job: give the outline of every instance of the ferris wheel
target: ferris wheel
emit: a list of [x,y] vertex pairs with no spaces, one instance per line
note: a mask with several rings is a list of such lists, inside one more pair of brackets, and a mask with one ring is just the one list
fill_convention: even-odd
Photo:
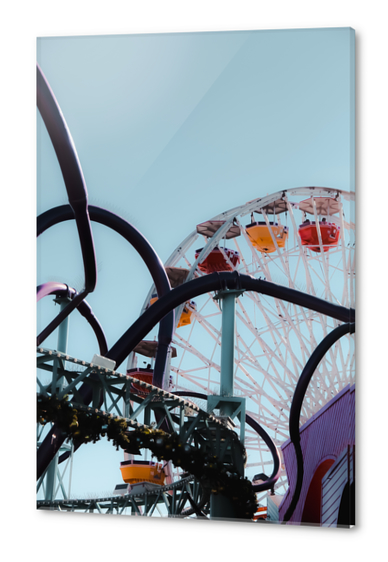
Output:
[[[355,293],[354,193],[321,187],[305,187],[285,190],[254,200],[202,222],[178,245],[164,265],[173,288],[196,277],[219,271],[235,271],[295,289],[345,307],[354,307]],[[236,299],[234,367],[234,396],[246,397],[246,412],[264,428],[279,448],[289,437],[288,419],[294,390],[303,368],[320,341],[339,324],[338,320],[291,303],[256,293],[245,292]],[[170,359],[170,392],[188,393],[206,396],[219,393],[220,380],[221,332],[222,310],[214,294],[207,294],[181,305],[176,311],[176,323],[173,341],[173,353]],[[315,373],[304,400],[300,421],[304,423],[323,407],[331,398],[354,379],[355,364],[352,338],[348,336],[338,341],[328,352]],[[272,456],[255,431],[247,427],[245,434],[245,444],[248,455],[246,474],[251,480],[265,477],[271,472]],[[278,494],[284,493],[288,484],[283,466],[283,470],[275,488]],[[152,287],[143,306],[143,311],[155,302],[156,296]],[[135,371],[136,351],[129,358],[128,367]]]

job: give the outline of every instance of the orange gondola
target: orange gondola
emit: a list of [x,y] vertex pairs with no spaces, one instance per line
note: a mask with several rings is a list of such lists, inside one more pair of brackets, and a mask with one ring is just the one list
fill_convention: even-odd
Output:
[[[233,271],[236,266],[240,264],[240,257],[238,252],[227,248],[221,250],[217,247],[215,247],[202,262],[198,264],[198,269],[207,274],[224,271]],[[196,260],[204,248],[196,250],[195,255]]]
[[288,235],[288,227],[280,225],[275,222],[269,222],[269,227],[266,222],[253,222],[246,226],[246,232],[253,246],[261,252],[266,254],[276,252],[277,247],[284,248]]
[[[299,228],[298,233],[301,239],[301,244],[315,252],[321,252],[321,249],[318,231],[316,223],[306,220]],[[319,227],[321,238],[323,251],[326,252],[331,248],[339,244],[340,228],[337,224],[331,222],[327,222],[326,219],[322,219],[319,223]]]
[[[178,323],[177,328],[191,324],[191,321],[192,313],[196,310],[197,306],[195,302],[193,301],[190,301],[186,302],[180,318]],[[158,299],[158,297],[154,296],[150,301],[150,305],[154,304]]]
[[178,328],[184,326],[191,324],[192,316],[193,312],[197,309],[197,304],[193,301],[188,301],[190,302],[186,302],[179,321],[177,326]]
[[129,484],[136,484],[140,482],[148,482],[155,484],[163,485],[165,481],[165,474],[162,465],[160,464],[149,461],[137,461],[132,460],[128,461],[124,461],[120,463],[120,468],[122,475],[123,481]]
[[[166,272],[170,282],[171,288],[175,288],[179,286],[186,280],[189,270],[187,269],[175,267],[166,267]],[[191,319],[192,313],[196,308],[196,303],[193,301],[186,302],[186,303],[177,327],[185,326],[191,323]],[[150,299],[149,306],[155,303],[158,299],[157,295],[154,293]]]

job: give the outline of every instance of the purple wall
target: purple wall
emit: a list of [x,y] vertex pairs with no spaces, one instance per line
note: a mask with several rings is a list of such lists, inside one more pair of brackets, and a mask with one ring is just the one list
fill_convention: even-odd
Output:
[[[302,521],[302,517],[310,484],[317,469],[325,459],[331,459],[336,460],[343,452],[347,445],[355,445],[355,385],[348,385],[308,421],[300,429],[301,446],[304,460],[304,478],[299,501],[289,523],[297,524]],[[284,497],[279,507],[279,518],[281,522],[291,501],[291,491],[295,489],[296,475],[296,460],[293,445],[289,439],[282,447],[284,461],[290,488]]]

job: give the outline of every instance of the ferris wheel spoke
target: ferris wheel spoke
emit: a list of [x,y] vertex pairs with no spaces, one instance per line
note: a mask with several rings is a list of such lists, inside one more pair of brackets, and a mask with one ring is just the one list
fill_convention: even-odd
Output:
[[276,239],[270,226],[270,221],[269,223],[268,217],[264,209],[261,209],[261,212],[265,220],[266,224],[274,245],[276,249],[276,252],[280,260],[283,267],[280,269],[285,273],[287,277],[289,282],[289,286],[292,288],[294,287],[292,279],[289,270],[288,265],[285,264],[285,261],[282,254]]
[[[255,378],[251,375],[247,369],[240,365],[240,370],[244,377],[241,376],[239,371],[235,376],[235,388],[236,392],[239,392],[244,395],[249,395],[249,397],[253,399],[254,395],[258,396],[265,396],[267,395],[263,387],[264,385],[264,381],[268,381],[268,373],[261,368],[259,364],[256,364],[256,368],[261,374],[264,380],[259,384]],[[272,395],[269,399],[274,405],[278,403]],[[279,401],[284,399],[278,395]]]
[[344,372],[346,371],[346,367],[343,355],[342,342],[337,341],[335,345],[333,347],[333,354],[337,365],[337,361],[339,361],[341,366],[341,371]]
[[275,436],[282,433],[282,439],[286,440],[289,436],[288,429],[288,424],[280,422],[276,417],[273,412],[270,411],[263,408],[263,411],[258,418],[258,422],[264,427],[265,427],[268,433],[272,432],[275,442],[279,440]]
[[[233,239],[234,243],[239,254],[243,269],[247,275],[250,275],[250,271],[244,256],[236,239],[236,238]],[[240,227],[241,229],[241,224]]]
[[[304,364],[309,357],[313,349],[317,346],[317,342],[312,325],[314,317],[315,319],[314,313],[310,312],[311,316],[308,316],[304,308],[294,304],[293,303],[292,308],[295,311],[292,317],[290,313],[291,320],[289,320],[290,329],[294,330],[292,331],[298,330],[298,334],[299,334],[302,341],[303,351],[305,353],[304,358]],[[301,330],[300,331],[300,327],[302,324],[307,327],[308,334]]]
[[[208,381],[207,377],[202,378],[203,384],[201,383],[201,379],[198,377],[189,376],[186,371],[183,373],[177,370],[176,368],[172,367],[171,371],[178,373],[181,379],[192,384],[194,388],[199,388],[203,390],[205,394],[208,392]],[[188,390],[187,385],[183,385],[181,381],[177,387],[178,390]],[[217,381],[214,381],[214,384],[217,384]]]
[[[341,305],[341,302],[336,296],[333,292],[330,287],[330,278],[328,272],[326,272],[321,263],[319,259],[315,256],[310,256],[311,269],[312,273],[317,277],[318,282],[324,286],[324,293],[317,295],[330,302],[335,302]],[[313,265],[317,265],[318,267],[313,267]],[[334,276],[335,271],[333,271]],[[320,272],[318,270],[319,267]]]
[[354,272],[353,274],[354,268],[353,270],[355,256],[353,256],[353,263],[352,260],[352,256],[350,252],[349,251],[347,263],[348,281],[349,290],[350,304],[352,306],[354,302],[354,296],[353,277]]
[[321,229],[317,212],[316,203],[314,198],[313,200],[313,209],[316,227],[316,231],[317,231],[320,250],[320,254],[322,258],[321,267],[323,267],[323,271],[325,279],[325,299],[328,300],[329,298],[329,288],[330,284],[329,280],[328,263],[327,264],[328,257],[326,257],[324,252],[323,245]]
[[354,352],[351,354],[350,354],[350,350],[349,352],[349,355],[351,355],[350,361],[349,362],[349,370],[351,373],[354,369],[355,365],[355,356]]
[[[341,244],[342,260],[343,264],[347,264],[346,255],[345,229],[344,213],[343,206],[342,198],[340,198],[341,209],[340,210],[340,215],[341,237]],[[348,281],[348,270],[344,266],[343,270],[344,280],[343,286],[344,290],[343,299],[345,306],[350,306],[349,300]]]
[[[275,314],[271,309],[268,314],[268,312],[265,306],[261,301],[260,297],[256,294],[249,294],[248,296],[259,309],[268,327],[271,334],[272,340],[275,346],[278,346],[278,340],[282,341],[282,338],[286,336],[286,328],[283,322],[280,324],[283,330],[284,334],[282,337],[274,321],[270,321],[269,314],[271,314],[278,320]],[[295,362],[296,358],[293,353],[291,348],[290,353]],[[241,300],[239,302],[239,306],[244,310]],[[276,298],[276,305],[278,305]]]
[[[341,298],[338,298],[333,292],[333,301],[342,306],[342,303],[347,303],[346,306],[349,307],[348,301],[349,301],[348,295],[347,288],[344,287]],[[332,274],[330,279],[330,283],[332,284],[336,283],[336,279],[334,277],[340,273],[342,277],[342,272],[340,267],[339,266],[341,262],[342,264],[342,256],[338,256],[339,261],[337,265],[338,266],[331,266],[332,270]]]
[[191,270],[192,266],[192,264],[188,259],[186,255],[187,254],[183,254],[183,256],[182,256],[189,270]]
[[[173,343],[177,345],[183,349],[183,351],[179,364],[179,369],[180,369],[184,360],[186,352],[191,352],[192,348],[192,347],[189,343],[179,336],[180,335],[175,332],[173,340]],[[193,325],[191,331],[191,333],[193,329]]]
[[304,266],[307,285],[307,292],[311,293],[312,295],[317,296],[311,278],[306,258],[303,246],[302,246],[300,238],[297,235],[297,229],[294,215],[292,206],[289,201],[287,195],[283,198],[285,199],[290,216],[293,227],[298,244],[299,248],[300,255],[302,259]]
[[[310,341],[306,337],[306,341],[303,341],[305,337],[300,329],[300,322],[295,322],[288,311],[284,303],[279,303],[282,309],[285,318],[288,322],[290,327],[297,338],[298,339],[304,362],[306,362],[310,356],[312,351],[311,349],[307,348],[306,342],[309,342],[311,347],[311,339],[312,333],[310,332]],[[306,322],[305,311],[301,307],[298,307],[298,312],[303,316]],[[305,325],[306,325],[309,330],[311,330],[307,321]],[[302,364],[300,361],[299,364],[300,369],[302,368]],[[297,309],[297,305],[293,305],[295,310]],[[315,338],[312,340],[315,341]]]
[[291,255],[293,258],[295,253],[296,261],[296,263],[294,268],[294,272],[293,285],[294,287],[299,289],[300,291],[300,288],[296,286],[296,282],[299,271],[301,266],[302,260],[301,256],[299,252],[292,252]]
[[221,332],[213,326],[213,325],[209,320],[210,318],[214,319],[217,315],[220,320],[222,314],[220,309],[217,304],[211,296],[206,303],[213,301],[213,305],[217,307],[217,311],[205,314],[203,312],[203,308],[196,311],[194,310],[192,314],[192,318],[197,322],[213,336],[211,337],[219,337]]
[[258,343],[259,343],[263,350],[271,359],[270,363],[277,376],[280,376],[274,365],[273,360],[278,362],[280,366],[288,372],[291,377],[292,373],[290,370],[281,358],[274,353],[274,352],[262,338],[256,334],[254,329],[246,320],[240,313],[236,312],[236,317],[240,319],[243,323],[257,338]]
[[[273,428],[274,423],[279,423],[276,414],[280,404],[285,411],[289,410],[284,400],[276,400],[268,396],[265,392],[257,390],[254,386],[249,395],[250,402],[256,404],[259,412],[255,417],[261,424],[269,428]],[[241,378],[236,379],[236,395],[246,395],[247,389],[252,388],[252,385],[247,384],[244,380],[240,385]],[[263,398],[268,402],[268,406],[265,405]]]
[[[236,377],[236,390],[244,394],[247,388],[252,390],[251,391],[249,398],[259,406],[259,414],[255,415],[260,418],[264,426],[270,427],[274,421],[277,423],[279,422],[277,415],[284,418],[285,421],[287,418],[285,412],[289,412],[290,406],[289,401],[281,398],[277,400],[272,396],[265,392],[263,388],[257,389],[256,385],[250,385],[240,377]],[[264,402],[264,398],[272,408],[272,411]],[[264,418],[264,414],[266,411],[269,417],[270,418]]]
[[[317,341],[315,337],[314,333],[312,329],[312,320],[307,318],[303,309],[301,309],[301,312],[304,317],[305,326],[307,327],[310,336],[309,341],[305,336],[300,333],[302,332],[296,332],[301,334],[303,338],[305,338],[307,343],[310,343],[310,347],[308,351],[305,356],[305,363],[309,358],[309,357],[314,350],[317,346]],[[327,386],[325,379],[326,376],[330,380],[332,380],[332,376],[327,367],[325,361],[322,365],[323,373],[322,375],[318,369],[316,376],[319,381],[320,380],[323,387]],[[314,319],[315,317],[314,315],[310,318]]]
[[[282,341],[280,334],[277,334],[278,338],[275,337],[274,330],[274,324],[268,322],[268,316],[264,313],[264,308],[260,305],[259,307],[264,317],[269,328],[269,332],[271,335],[273,343],[275,347],[275,350],[271,350],[267,345],[266,349],[272,353],[272,355],[277,357],[277,351],[279,351],[279,340]],[[261,338],[258,338],[258,333],[256,328],[251,321],[245,308],[239,299],[238,304],[239,308],[241,308],[246,324],[249,328],[252,333],[256,336],[260,344],[263,343]],[[285,363],[281,366],[285,367]]]
[[353,262],[351,262],[351,266],[349,270],[350,272],[350,291],[351,305],[353,308],[355,300],[354,291],[354,279],[355,265],[355,261],[356,257],[354,252],[352,252],[353,254]]
[[[313,316],[318,319],[317,320],[321,327],[323,336],[324,337],[327,335],[328,331],[328,321],[327,317],[324,317],[321,313],[317,313]],[[329,356],[331,360],[331,364],[334,369],[334,372],[338,372],[337,368],[335,364],[333,353],[333,349],[331,347],[326,355],[326,360],[325,358],[326,363],[328,360]],[[311,349],[311,353],[313,351],[316,346],[316,342],[314,342],[314,348]],[[326,374],[330,377],[329,373],[328,373],[326,368],[325,367]]]
[[[220,366],[216,363],[211,361],[197,349],[181,336],[175,333],[174,339],[175,338],[173,343],[183,349],[187,352],[193,355],[203,362],[204,366],[209,367],[209,365],[214,369],[220,372]],[[181,363],[178,369],[181,370]]]
[[[293,389],[291,385],[288,385],[281,380],[281,379],[274,376],[270,375],[269,371],[262,368],[256,357],[255,358],[251,352],[249,354],[251,361],[249,366],[254,366],[258,372],[260,372],[263,376],[273,388],[274,392],[278,392],[274,389],[278,388],[283,390],[287,397],[289,396]],[[238,365],[243,373],[251,380],[248,369],[247,370],[248,365],[244,366],[241,360]]]
[[[283,432],[283,436],[286,440],[289,436],[289,428],[288,424],[290,408],[289,402],[277,403],[277,412],[275,417],[274,412],[269,410],[264,405],[260,406],[263,408],[263,412],[260,413],[258,417],[262,416],[265,421],[261,422],[263,426],[269,429],[273,429],[277,433]],[[266,418],[263,416],[264,412],[267,412],[267,416]],[[273,424],[277,425],[273,428]]]

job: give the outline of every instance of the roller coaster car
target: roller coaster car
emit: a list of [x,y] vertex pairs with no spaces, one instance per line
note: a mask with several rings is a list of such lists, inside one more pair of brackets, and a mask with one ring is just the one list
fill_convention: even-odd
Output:
[[[209,254],[202,262],[198,264],[198,269],[203,272],[207,274],[223,271],[232,271],[240,262],[240,257],[238,252],[224,247],[222,252],[217,246]],[[196,250],[195,255],[195,259],[197,259],[201,252],[203,248]],[[227,256],[227,260],[225,256]]]
[[[138,368],[128,369],[126,374],[141,381],[151,384],[153,383],[153,369],[149,367],[145,368]],[[131,390],[140,396],[145,396],[149,394],[150,390],[135,383],[132,383]]]
[[[298,232],[302,244],[314,252],[320,252],[321,248],[319,242],[319,237],[317,227],[315,221],[311,222],[307,220],[299,227]],[[328,222],[324,219],[318,222],[322,241],[323,251],[326,252],[332,247],[336,246],[339,241],[340,231],[340,227],[334,223]]]
[[131,460],[129,461],[124,461],[120,463],[120,468],[122,476],[124,482],[131,485],[143,482],[149,482],[153,484],[164,485],[165,479],[165,474],[163,470],[163,465],[149,461],[135,461]]
[[[245,227],[247,235],[251,241],[253,246],[263,253],[267,254],[276,251],[277,247],[284,248],[288,235],[288,227],[277,224],[279,223],[269,222],[270,228],[268,227],[266,222],[253,222]],[[273,242],[275,238],[276,242]]]

